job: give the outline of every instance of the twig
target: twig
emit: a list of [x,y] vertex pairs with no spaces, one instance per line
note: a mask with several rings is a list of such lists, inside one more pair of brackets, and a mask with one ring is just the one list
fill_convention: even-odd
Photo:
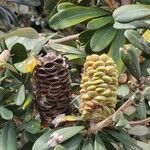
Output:
[[53,39],[49,40],[48,45],[52,43],[63,43],[69,41],[76,40],[79,36],[79,34],[76,34],[72,35],[58,39],[55,39],[51,40]]
[[130,121],[129,123],[131,126],[138,125],[146,124],[150,123],[150,117],[148,118],[147,118],[143,120],[134,121]]
[[121,0],[121,4],[124,5],[126,5],[131,4],[132,0]]
[[113,116],[121,112],[122,111],[123,111],[133,103],[132,98],[130,97],[116,112],[109,117],[102,121],[90,127],[92,128],[89,129],[91,133],[94,133],[101,130],[105,127],[109,126],[113,121]]

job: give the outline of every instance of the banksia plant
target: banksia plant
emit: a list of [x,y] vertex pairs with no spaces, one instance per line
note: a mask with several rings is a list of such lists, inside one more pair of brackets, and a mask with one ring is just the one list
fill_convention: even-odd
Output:
[[51,125],[51,121],[58,115],[63,113],[68,114],[70,110],[69,107],[70,101],[69,99],[71,95],[71,85],[69,72],[68,68],[68,64],[66,64],[65,60],[61,56],[57,56],[57,55],[49,53],[42,57],[39,57],[38,62],[38,63],[35,69],[34,74],[36,93],[35,107],[36,107],[40,115],[42,125],[45,126]]
[[81,85],[80,96],[81,94],[81,103],[80,108],[79,110],[83,119],[89,121],[87,120],[92,120],[95,122],[102,121],[113,113],[114,113],[114,109],[116,104],[116,91],[118,83],[117,75],[117,71],[115,67],[114,61],[109,56],[105,54],[99,55],[94,54],[90,56],[87,56],[86,61],[84,65],[84,68],[82,76]]

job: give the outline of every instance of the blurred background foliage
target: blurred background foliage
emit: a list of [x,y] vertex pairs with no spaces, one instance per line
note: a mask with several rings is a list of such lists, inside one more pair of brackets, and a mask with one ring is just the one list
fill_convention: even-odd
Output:
[[[3,150],[14,150],[18,149],[22,150],[33,149],[46,150],[50,149],[48,142],[51,135],[56,132],[63,136],[61,143],[54,148],[55,150],[62,149],[71,150],[86,149],[93,150],[104,149],[119,150],[123,149],[128,150],[134,150],[139,149],[148,150],[150,146],[150,132],[149,123],[139,124],[134,125],[133,121],[149,119],[150,115],[150,23],[150,0],[56,0],[0,0],[0,64],[0,113],[0,148]],[[134,102],[123,112],[113,118],[115,123],[114,128],[106,128],[102,131],[88,136],[84,135],[84,128],[88,125],[79,118],[78,109],[80,101],[79,95],[80,83],[82,69],[86,56],[94,53],[99,54],[106,53],[115,60],[119,74],[119,85],[117,91],[117,106],[116,111],[131,96]],[[69,69],[72,81],[72,89],[71,106],[74,111],[76,116],[72,116],[63,120],[66,126],[70,124],[75,126],[62,128],[48,129],[41,127],[39,115],[33,106],[34,96],[34,91],[32,87],[32,73],[37,62],[37,56],[42,53],[49,52],[50,48],[65,57],[70,66]],[[61,39],[71,35],[74,36],[74,40],[57,41],[56,39]]]

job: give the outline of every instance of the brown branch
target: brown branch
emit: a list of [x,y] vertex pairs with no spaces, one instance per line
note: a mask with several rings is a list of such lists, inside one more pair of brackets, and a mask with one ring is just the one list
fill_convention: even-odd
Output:
[[146,124],[150,123],[150,117],[148,118],[147,118],[143,120],[134,121],[130,121],[129,123],[131,126],[138,125]]
[[123,111],[133,103],[132,98],[130,97],[116,112],[112,115],[104,120],[90,127],[92,128],[88,129],[90,130],[90,133],[94,133],[99,131],[103,129],[105,127],[109,126],[113,121],[113,116]]
[[124,5],[126,5],[131,4],[132,0],[121,0],[121,4]]
[[52,43],[62,43],[74,40],[78,39],[79,35],[80,34],[76,34],[72,35],[58,39],[55,39],[51,40],[53,39],[49,40],[48,45]]

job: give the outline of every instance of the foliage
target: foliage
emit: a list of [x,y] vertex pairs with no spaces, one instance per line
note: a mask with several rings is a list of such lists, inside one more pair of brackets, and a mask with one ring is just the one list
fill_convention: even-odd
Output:
[[[149,150],[149,133],[150,115],[149,111],[150,105],[150,27],[150,8],[148,0],[141,0],[131,1],[126,5],[124,5],[125,0],[121,0],[121,3],[115,1],[85,0],[9,0],[0,2],[0,99],[0,148],[3,150],[23,150],[27,149],[38,150],[46,150],[50,149],[59,150],[100,150],[98,149],[107,150],[122,150],[120,149],[129,150]],[[119,79],[119,84],[117,90],[117,102],[114,114],[97,124],[93,120],[85,121],[80,117],[79,108],[81,101],[79,93],[82,69],[83,68],[86,56],[90,55],[95,53],[99,55],[106,53],[113,59],[117,67]],[[39,114],[34,105],[36,95],[34,87],[34,80],[33,73],[34,69],[38,63],[38,58],[43,55],[48,51],[53,52],[64,57],[69,65],[69,70],[72,82],[72,94],[70,107],[72,111],[70,115],[60,114],[52,121],[53,127],[47,128],[41,126],[41,122]]]

